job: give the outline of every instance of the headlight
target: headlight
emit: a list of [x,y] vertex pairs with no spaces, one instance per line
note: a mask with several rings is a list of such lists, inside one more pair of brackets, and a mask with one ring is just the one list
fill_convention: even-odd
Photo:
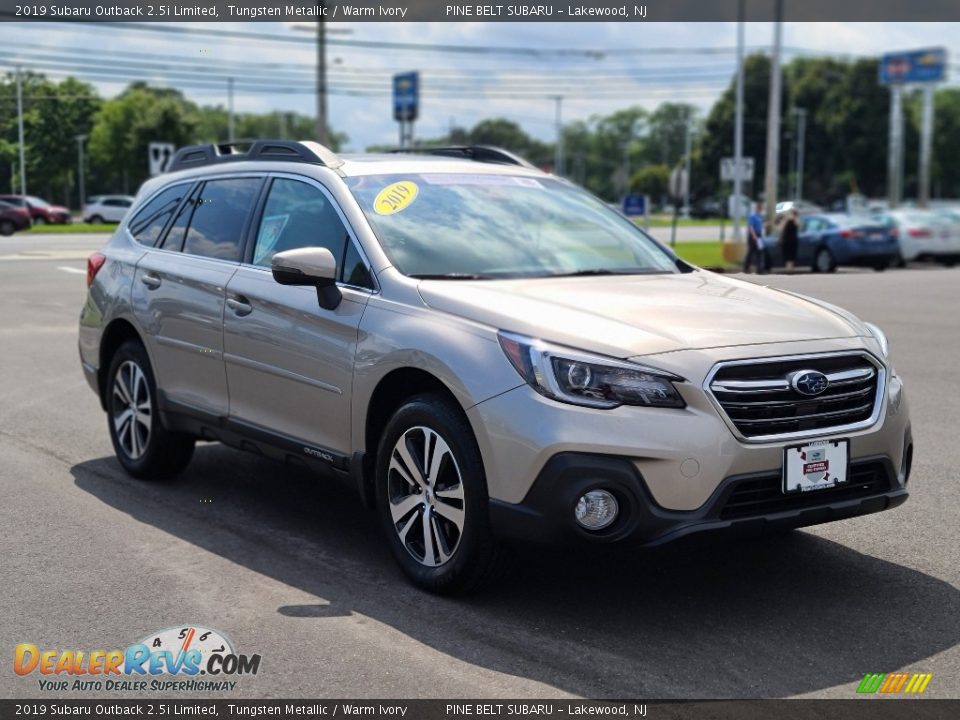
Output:
[[879,343],[883,357],[887,358],[889,354],[889,345],[886,337],[882,330],[877,326],[866,321],[864,324],[873,336]]
[[502,349],[519,374],[539,393],[556,400],[589,407],[609,409],[624,405],[633,405],[668,408],[682,408],[686,405],[672,381],[683,381],[675,375],[641,365],[583,353],[570,349],[555,346],[527,337],[501,332],[498,336]]

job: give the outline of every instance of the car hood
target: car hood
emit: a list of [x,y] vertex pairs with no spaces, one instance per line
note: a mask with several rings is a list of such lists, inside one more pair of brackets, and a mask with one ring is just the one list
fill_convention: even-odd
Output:
[[689,349],[801,341],[867,335],[869,331],[853,316],[829,305],[800,296],[701,271],[684,274],[580,277],[482,281],[424,280],[419,285],[420,295],[429,307],[489,326],[615,357],[626,357]]

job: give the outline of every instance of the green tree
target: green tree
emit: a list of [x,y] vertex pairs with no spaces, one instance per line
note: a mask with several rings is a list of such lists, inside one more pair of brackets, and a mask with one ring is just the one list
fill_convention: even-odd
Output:
[[95,189],[99,192],[132,192],[149,176],[148,147],[150,142],[171,142],[177,147],[193,143],[195,135],[195,108],[177,91],[155,89],[141,83],[135,83],[114,99],[105,102],[95,118],[89,144],[91,165],[97,169],[102,185]]
[[946,88],[938,91],[935,97],[934,133],[932,160],[931,194],[935,197],[960,198],[960,166],[956,160],[960,155],[960,88]]
[[638,170],[631,176],[630,185],[631,192],[649,195],[653,203],[661,203],[669,191],[670,168],[666,165],[649,165]]
[[[77,136],[89,134],[93,115],[101,103],[91,85],[69,78],[56,84],[40,74],[25,72],[22,76],[26,173],[28,192],[42,196],[53,202],[76,207],[80,201],[76,191],[78,159]],[[19,193],[19,141],[17,121],[15,76],[9,73],[0,83],[0,187]]]

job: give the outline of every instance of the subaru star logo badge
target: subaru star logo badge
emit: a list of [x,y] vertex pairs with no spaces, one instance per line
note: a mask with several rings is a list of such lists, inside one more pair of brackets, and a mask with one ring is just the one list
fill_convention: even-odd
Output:
[[822,373],[815,370],[802,370],[795,373],[791,380],[791,386],[798,392],[803,395],[812,396],[818,395],[824,392],[829,385],[829,379]]

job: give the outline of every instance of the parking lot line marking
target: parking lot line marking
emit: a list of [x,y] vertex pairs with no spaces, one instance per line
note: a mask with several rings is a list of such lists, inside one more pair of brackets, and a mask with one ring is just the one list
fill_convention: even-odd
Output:
[[57,269],[65,272],[77,274],[86,274],[86,271],[83,269],[65,266],[58,266]]

